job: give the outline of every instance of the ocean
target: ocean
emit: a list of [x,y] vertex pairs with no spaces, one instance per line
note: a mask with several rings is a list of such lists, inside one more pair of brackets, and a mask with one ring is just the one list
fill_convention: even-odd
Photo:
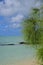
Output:
[[36,51],[34,47],[33,49],[33,47],[29,45],[26,45],[22,44],[24,45],[19,45],[19,42],[25,41],[23,39],[23,37],[19,36],[0,36],[0,44],[16,44],[18,45],[10,46],[0,46],[0,65],[16,65],[17,62],[24,61],[26,59],[30,60],[34,58],[32,57],[35,57]]

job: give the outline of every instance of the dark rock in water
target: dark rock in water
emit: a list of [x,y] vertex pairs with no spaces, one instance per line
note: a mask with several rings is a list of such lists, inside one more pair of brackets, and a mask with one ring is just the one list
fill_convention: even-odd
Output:
[[16,44],[1,44],[0,45],[1,46],[10,46],[11,45],[11,46]]
[[21,42],[18,44],[25,44],[27,42]]
[[30,44],[27,42],[21,42],[18,44]]
[[14,44],[7,44],[10,45],[16,45]]

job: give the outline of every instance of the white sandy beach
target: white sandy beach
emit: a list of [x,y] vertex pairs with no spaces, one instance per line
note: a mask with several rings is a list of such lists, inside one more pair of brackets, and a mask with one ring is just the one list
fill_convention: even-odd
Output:
[[35,59],[30,60],[28,59],[24,59],[26,60],[21,60],[14,63],[15,62],[11,63],[11,62],[4,65],[39,65],[37,64]]
[[24,61],[22,61],[15,64],[13,65],[37,65],[35,60],[30,60],[32,61],[26,60]]

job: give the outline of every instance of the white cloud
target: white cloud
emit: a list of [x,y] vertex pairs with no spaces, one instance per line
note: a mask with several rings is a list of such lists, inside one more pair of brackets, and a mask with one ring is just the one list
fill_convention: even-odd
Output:
[[33,7],[40,8],[41,4],[41,2],[39,1],[37,1],[35,6]]
[[5,0],[5,4],[1,3],[0,4],[0,15],[9,16],[15,14],[17,12],[20,5],[19,5],[18,1],[12,0]]
[[18,12],[25,14],[29,12],[30,8],[33,6],[34,0],[5,0],[5,4],[1,3],[0,4],[0,15],[7,16],[11,16]]
[[[30,13],[31,10],[31,7],[33,7],[34,5],[35,0],[5,0],[5,4],[3,4],[2,2],[0,3],[0,17],[2,15],[2,16],[7,16],[7,18],[5,17],[5,18],[7,22],[10,21],[10,23],[8,24],[8,26],[5,26],[5,27],[7,29],[7,28],[18,28],[21,27],[20,23],[22,19],[24,18],[24,15],[28,15],[28,13]],[[9,16],[10,18],[8,18]],[[18,14],[18,15],[17,15]],[[10,16],[11,16],[11,17]],[[8,20],[9,19],[9,20]],[[8,21],[7,20],[8,20]],[[16,22],[16,23],[15,22]],[[12,24],[11,24],[12,23]]]
[[25,17],[21,14],[16,15],[15,17],[11,17],[10,23],[9,27],[11,28],[15,28],[13,29],[21,27],[20,23],[23,19]]
[[13,29],[18,28],[22,26],[18,23],[19,24],[13,23],[15,24],[10,24],[9,27],[11,28],[15,28]]
[[16,15],[18,16],[12,17],[10,22],[21,22],[21,21],[24,17],[24,16],[20,14]]

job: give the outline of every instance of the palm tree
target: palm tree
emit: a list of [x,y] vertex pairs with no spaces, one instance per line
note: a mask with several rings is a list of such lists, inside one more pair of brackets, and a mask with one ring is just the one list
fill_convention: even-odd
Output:
[[29,17],[31,18],[29,18],[25,20],[24,19],[23,28],[24,26],[23,30],[25,38],[26,41],[30,44],[39,44],[40,36],[41,32],[40,34],[40,27],[38,21],[39,23],[39,18],[38,20],[39,16],[38,17],[39,13],[39,9],[35,8],[34,7],[32,15]]
[[37,52],[37,56],[39,65],[43,65],[43,47],[42,47],[38,49]]
[[[39,8],[33,8],[32,13],[29,18],[25,19],[23,23],[23,28],[24,38],[26,42],[29,42],[25,44],[28,44],[37,45],[35,46],[39,45],[37,49],[37,56],[38,60],[42,60],[41,61],[40,65],[43,65],[43,8],[37,9]],[[41,47],[41,48],[40,49],[40,47]],[[39,49],[38,50],[38,48],[39,48]]]

